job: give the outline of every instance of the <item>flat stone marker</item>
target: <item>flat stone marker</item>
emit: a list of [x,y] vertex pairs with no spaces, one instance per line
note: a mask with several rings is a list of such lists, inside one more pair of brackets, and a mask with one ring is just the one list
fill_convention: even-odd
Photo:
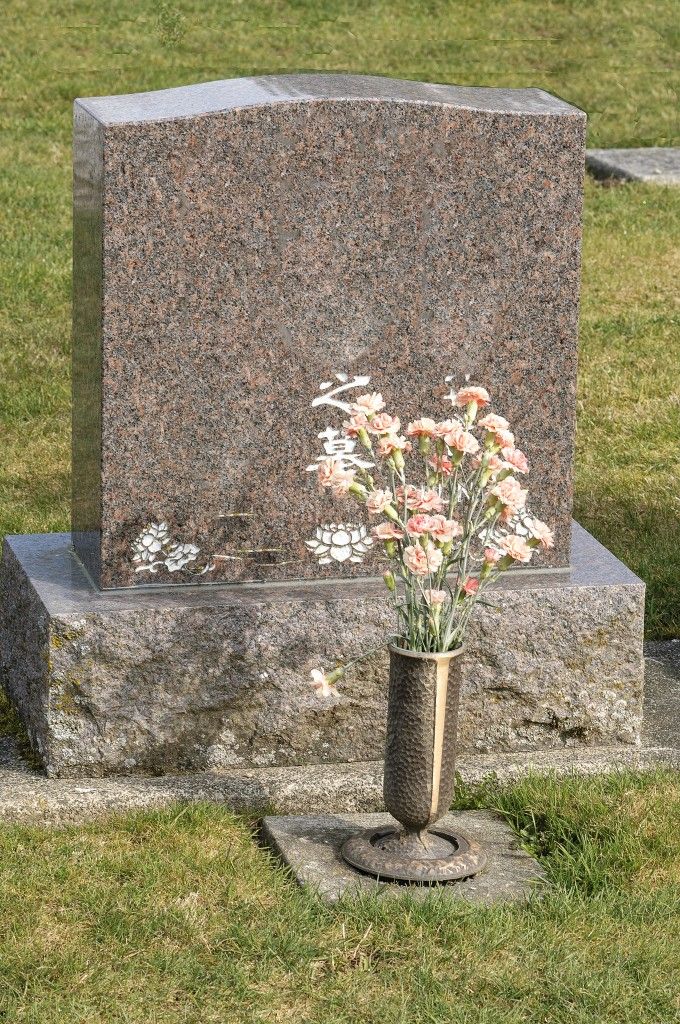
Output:
[[441,824],[471,837],[483,845],[488,857],[487,867],[472,879],[435,886],[414,886],[380,882],[349,867],[340,856],[340,849],[345,840],[361,829],[372,829],[395,823],[390,814],[356,814],[281,816],[267,816],[262,821],[262,836],[267,845],[289,866],[299,884],[313,888],[327,903],[335,903],[343,894],[376,893],[393,897],[407,892],[421,897],[432,894],[439,898],[458,899],[486,904],[527,899],[545,877],[538,862],[521,849],[513,832],[499,816],[489,811],[450,812],[441,819]]
[[654,183],[662,185],[680,185],[680,147],[650,147],[626,149],[594,149],[586,151],[586,165],[591,174],[598,179],[603,180],[613,179]]

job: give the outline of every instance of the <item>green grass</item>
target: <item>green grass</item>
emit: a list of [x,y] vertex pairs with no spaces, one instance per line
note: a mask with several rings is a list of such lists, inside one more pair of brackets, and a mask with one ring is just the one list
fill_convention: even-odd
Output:
[[647,582],[647,636],[657,638],[680,636],[680,463],[678,452],[680,437],[680,311],[678,303],[680,274],[680,190],[629,185],[606,189],[590,183],[586,196],[577,443],[575,517]]
[[680,782],[669,772],[562,781],[529,779],[506,791],[488,787],[462,796],[461,804],[491,803],[501,808],[529,846],[540,853],[550,881],[543,895],[524,906],[486,908],[405,898],[398,905],[369,898],[328,909],[314,896],[298,889],[279,865],[253,843],[248,823],[211,806],[192,806],[55,830],[5,825],[0,838],[0,1021],[42,1024],[242,1024],[289,1021],[298,1024],[449,1024],[672,1024],[680,1019]]
[[[591,146],[669,145],[678,143],[678,48],[680,25],[674,0],[462,3],[438,0],[364,2],[239,0],[184,0],[180,3],[76,0],[38,4],[28,0],[7,0],[0,15],[1,104],[0,109],[0,409],[4,454],[0,475],[0,533],[66,529],[69,501],[70,146],[72,100],[75,96],[145,90],[216,78],[291,70],[344,70],[471,84],[544,87],[587,109]],[[587,190],[576,509],[583,523],[648,582],[648,636],[680,636],[680,524],[678,459],[673,451],[679,435],[680,399],[673,375],[680,353],[677,311],[678,254],[672,250],[680,222],[680,191],[627,186],[609,190],[590,184]]]

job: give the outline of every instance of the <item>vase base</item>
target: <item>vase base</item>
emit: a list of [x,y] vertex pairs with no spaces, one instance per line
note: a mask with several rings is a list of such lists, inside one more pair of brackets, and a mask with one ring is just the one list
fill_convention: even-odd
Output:
[[358,870],[387,881],[410,882],[424,884],[446,883],[471,877],[483,869],[487,858],[482,848],[473,840],[445,828],[435,828],[420,833],[396,830],[392,827],[384,827],[377,830],[353,836],[343,844],[341,852],[345,861]]

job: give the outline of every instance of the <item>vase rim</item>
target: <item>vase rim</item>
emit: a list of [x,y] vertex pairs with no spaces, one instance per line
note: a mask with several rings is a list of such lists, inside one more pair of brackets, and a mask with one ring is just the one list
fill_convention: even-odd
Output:
[[453,650],[446,652],[421,652],[409,650],[397,646],[393,644],[388,644],[388,650],[393,653],[416,659],[437,661],[444,660],[449,660],[462,654],[465,649],[465,644]]

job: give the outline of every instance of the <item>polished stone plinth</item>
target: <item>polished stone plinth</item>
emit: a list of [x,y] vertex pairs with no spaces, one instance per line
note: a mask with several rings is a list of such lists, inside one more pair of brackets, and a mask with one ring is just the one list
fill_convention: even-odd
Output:
[[[361,519],[357,504],[322,493],[306,467],[325,452],[317,435],[345,418],[333,405],[310,406],[323,383],[338,385],[336,374],[368,376],[403,423],[422,415],[446,417],[447,376],[483,384],[494,397],[494,410],[508,418],[532,466],[531,493],[535,512],[555,530],[556,549],[541,556],[541,566],[568,565],[572,495],[585,114],[543,91],[467,88],[360,76],[308,74],[222,81],[138,95],[79,99],[74,108],[73,540],[94,581],[106,589],[157,582],[167,585],[376,576],[380,571],[373,551],[363,561],[319,564],[304,547],[320,525]],[[174,573],[160,565],[154,577],[133,562],[133,542],[150,520],[167,523],[174,543],[195,543],[204,559]],[[367,388],[344,393],[351,400]]]
[[539,863],[522,849],[516,836],[500,816],[487,810],[446,813],[436,826],[461,834],[483,846],[487,859],[484,869],[472,878],[434,886],[390,883],[365,875],[351,867],[343,859],[340,852],[343,842],[358,833],[397,824],[389,814],[269,816],[262,820],[261,833],[264,841],[290,869],[298,883],[313,890],[326,902],[333,903],[345,895],[376,894],[383,898],[407,894],[422,898],[426,896],[487,904],[524,900],[537,891],[545,875]]
[[[379,645],[394,626],[382,580],[97,591],[70,550],[67,534],[8,537],[4,547],[0,643],[5,684],[49,775],[66,776],[299,767],[377,762],[382,754],[386,708],[387,654],[378,652],[346,675],[339,697],[319,698],[309,685],[310,669],[348,660]],[[470,630],[464,664],[459,734],[462,757],[551,753],[568,758],[595,749],[636,750],[640,737],[643,688],[642,644],[644,587],[640,580],[576,524],[569,572],[509,572],[494,594],[496,607],[480,607]]]

